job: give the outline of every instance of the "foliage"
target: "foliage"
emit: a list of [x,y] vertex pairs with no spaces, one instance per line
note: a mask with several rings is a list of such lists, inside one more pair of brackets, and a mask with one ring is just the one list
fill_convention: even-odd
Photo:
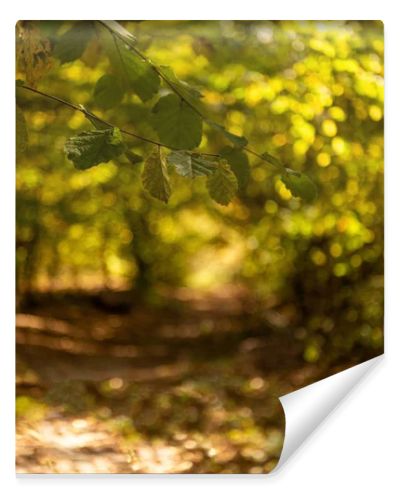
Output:
[[93,27],[91,22],[80,22],[78,23],[74,23],[70,29],[69,29],[60,36],[56,38],[54,52],[55,57],[59,59],[62,64],[74,61],[80,57],[81,57],[90,39],[93,35]]
[[[159,91],[161,80],[173,93],[161,97],[153,108],[151,121],[160,141],[159,145],[174,150],[190,150],[199,146],[202,139],[203,119],[212,128],[216,130],[239,150],[234,152],[227,148],[221,154],[231,166],[239,182],[241,190],[248,182],[248,159],[242,148],[260,158],[264,158],[246,147],[248,142],[246,138],[228,131],[225,127],[206,117],[200,107],[201,93],[176,77],[175,72],[169,66],[153,64],[137,47],[136,38],[118,23],[114,21],[85,21],[73,23],[69,29],[58,36],[54,36],[54,55],[63,65],[82,57],[93,36],[97,34],[102,48],[107,55],[110,62],[112,74],[104,74],[96,82],[93,92],[94,103],[100,108],[106,110],[119,105],[123,99],[126,92],[133,92],[144,102],[149,100]],[[18,24],[19,60],[25,63],[25,75],[28,81],[34,84],[31,67],[37,55],[32,53],[32,33],[35,33],[36,44],[39,48],[41,60],[44,53],[47,61],[50,43],[44,36],[41,40],[38,28],[27,22]],[[76,155],[81,156],[82,144],[76,149],[77,143],[84,143],[87,150],[90,146],[92,151],[99,143],[101,137],[106,138],[108,133],[89,135],[80,135],[80,139],[72,138],[67,141],[66,150],[67,158],[72,159],[76,168],[88,168],[109,160],[120,155],[118,148],[107,148],[107,155],[101,155],[97,158],[76,162]],[[213,177],[208,184],[213,199],[225,206],[232,199],[237,187],[234,181],[228,182],[230,175],[214,172]],[[81,111],[97,129],[105,129],[105,122],[84,107],[78,107],[74,104],[42,92],[36,93]],[[296,185],[294,194],[308,200],[314,199]],[[156,142],[121,129],[123,132],[150,143]],[[148,170],[144,186],[154,186],[158,181],[150,182]],[[267,153],[267,161],[281,165],[279,161]],[[26,90],[35,91],[34,87],[19,85]],[[164,194],[161,199],[168,201],[169,195]],[[289,189],[294,183],[286,183]],[[37,80],[41,75],[41,71],[37,74]],[[170,162],[175,157],[170,154]],[[20,142],[24,141],[22,132]],[[151,195],[155,189],[149,189]],[[91,141],[96,136],[98,141]],[[216,189],[216,181],[220,186]],[[306,179],[304,173],[302,179]]]
[[160,79],[149,63],[148,63],[139,55],[131,50],[119,37],[114,34],[114,31],[109,31],[101,29],[101,40],[103,41],[105,50],[107,53],[113,70],[118,77],[122,86],[126,90],[131,90],[137,94],[142,101],[147,101],[158,91],[160,84]]
[[142,175],[143,186],[148,190],[151,195],[164,202],[168,202],[170,194],[170,187],[168,175],[165,160],[161,155],[160,148],[156,148],[150,156],[146,160],[144,164],[144,169]]
[[207,180],[207,187],[210,194],[213,199],[222,205],[226,205],[230,202],[238,188],[237,180],[226,161],[222,160],[218,163],[217,167]]
[[69,138],[66,143],[64,148],[68,159],[72,161],[77,169],[86,169],[91,167],[108,161],[122,154],[125,149],[119,129],[115,128],[109,128],[104,130],[98,130],[87,132],[83,132],[76,136]]
[[35,86],[37,81],[51,68],[51,45],[49,40],[43,36],[37,25],[27,20],[22,26],[21,22],[17,24],[17,44],[16,48],[17,60],[17,69],[22,70],[24,74],[24,78],[28,85]]
[[179,150],[184,149],[192,149],[196,147],[200,144],[202,132],[202,121],[198,114],[178,96],[173,93],[163,97],[158,101],[153,110],[153,120],[154,127],[161,141],[171,148]]
[[287,169],[285,173],[282,177],[282,180],[287,188],[289,189],[293,196],[297,196],[311,202],[316,198],[317,194],[316,186],[306,175]]
[[228,146],[221,150],[221,156],[226,159],[230,167],[237,178],[238,186],[243,192],[245,190],[250,179],[250,168],[248,158],[246,154],[240,149],[234,148]]
[[207,156],[189,152],[187,151],[176,151],[170,153],[167,158],[169,164],[175,167],[177,173],[182,176],[192,178],[200,176],[207,176],[212,174],[216,167],[214,158]]
[[120,104],[123,98],[123,90],[118,79],[111,75],[104,74],[97,82],[94,89],[94,100],[97,106],[104,109],[109,109]]

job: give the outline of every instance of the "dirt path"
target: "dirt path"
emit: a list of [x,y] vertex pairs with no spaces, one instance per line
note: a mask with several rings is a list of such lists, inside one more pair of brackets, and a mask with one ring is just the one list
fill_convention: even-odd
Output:
[[178,297],[173,309],[157,310],[138,307],[124,313],[107,310],[87,300],[44,301],[32,310],[17,314],[17,411],[17,472],[40,473],[250,472],[259,473],[271,470],[279,457],[284,433],[284,418],[277,397],[320,378],[321,372],[316,366],[305,365],[302,359],[302,346],[281,321],[274,325],[254,314],[252,307],[240,294],[231,290],[209,297]]
[[104,429],[97,421],[89,419],[65,418],[57,416],[32,425],[19,425],[17,429],[17,458],[16,473],[23,473],[132,473],[132,467],[129,461],[129,456],[120,450],[117,436]]

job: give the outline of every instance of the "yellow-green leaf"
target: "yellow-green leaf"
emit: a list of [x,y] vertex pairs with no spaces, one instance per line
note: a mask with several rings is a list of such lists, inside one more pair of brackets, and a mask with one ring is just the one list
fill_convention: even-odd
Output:
[[239,149],[230,147],[225,147],[221,152],[221,156],[226,159],[231,169],[234,173],[238,181],[239,189],[244,190],[249,182],[250,176],[250,170],[248,158],[245,152]]
[[236,177],[225,160],[221,160],[212,175],[207,178],[207,188],[212,199],[213,199],[218,203],[222,205],[228,205],[234,196],[238,189],[238,182]]
[[293,196],[302,198],[306,201],[311,202],[316,198],[318,193],[317,188],[313,181],[306,175],[302,173],[294,171],[290,169],[286,169],[286,173],[280,177],[287,188],[288,188]]
[[246,146],[248,142],[246,138],[242,136],[239,136],[230,132],[227,130],[221,125],[211,120],[207,120],[207,123],[213,128],[217,130],[221,133],[235,146],[239,148],[242,148]]
[[185,102],[175,94],[170,94],[163,97],[158,101],[153,110],[152,122],[161,142],[174,149],[180,150],[185,149],[192,149],[196,147],[200,144],[202,135],[202,121],[200,116]]
[[171,189],[168,176],[167,167],[159,149],[157,147],[145,161],[142,176],[142,182],[145,189],[154,197],[166,203],[167,203],[171,193]]
[[95,102],[100,108],[105,109],[109,109],[118,105],[122,101],[124,93],[119,81],[115,76],[106,74],[101,77],[96,83],[93,96]]

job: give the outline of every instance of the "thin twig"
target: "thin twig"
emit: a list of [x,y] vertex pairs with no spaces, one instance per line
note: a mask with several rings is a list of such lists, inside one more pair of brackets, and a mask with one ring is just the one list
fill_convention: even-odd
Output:
[[[77,105],[67,101],[61,98],[44,92],[37,89],[24,84],[19,86],[19,88],[22,88],[64,105],[74,110],[82,113],[86,116],[98,121],[114,129],[115,125],[103,119],[91,112],[86,109],[82,106]],[[174,149],[167,145],[159,142],[139,135],[127,130],[118,127],[123,134],[131,136],[135,138],[152,144],[172,150]],[[212,156],[219,157],[220,155],[209,153],[200,153],[208,156]]]

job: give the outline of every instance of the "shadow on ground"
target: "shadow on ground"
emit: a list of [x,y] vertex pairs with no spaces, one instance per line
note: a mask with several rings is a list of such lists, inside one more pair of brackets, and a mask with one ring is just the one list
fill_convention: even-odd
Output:
[[263,473],[271,471],[279,460],[284,436],[284,415],[278,397],[359,362],[356,354],[336,363],[308,364],[303,359],[303,344],[295,337],[281,313],[255,305],[241,289],[224,288],[207,295],[181,290],[169,291],[168,308],[161,303],[146,306],[135,301],[131,295],[122,293],[38,295],[17,314],[17,473]]

